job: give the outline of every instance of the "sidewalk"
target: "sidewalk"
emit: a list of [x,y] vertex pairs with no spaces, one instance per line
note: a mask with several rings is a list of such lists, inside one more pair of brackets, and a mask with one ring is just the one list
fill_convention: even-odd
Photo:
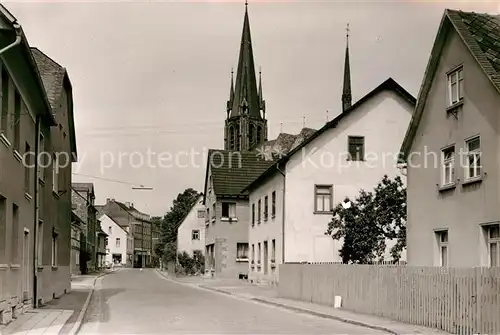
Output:
[[15,335],[26,334],[43,334],[58,335],[74,334],[79,326],[91,297],[95,282],[98,278],[111,272],[107,271],[105,272],[71,277],[71,291],[61,297],[52,300],[42,307],[37,309],[31,309],[14,320],[6,326],[0,326],[0,335],[15,334]]
[[261,286],[253,285],[243,280],[233,279],[225,279],[197,277],[170,277],[160,271],[160,274],[171,280],[184,284],[252,301],[297,312],[348,323],[382,331],[392,334],[398,335],[403,334],[449,334],[445,332],[430,328],[412,325],[374,316],[355,313],[340,309],[294,300],[279,298],[278,293],[276,288],[268,286]]

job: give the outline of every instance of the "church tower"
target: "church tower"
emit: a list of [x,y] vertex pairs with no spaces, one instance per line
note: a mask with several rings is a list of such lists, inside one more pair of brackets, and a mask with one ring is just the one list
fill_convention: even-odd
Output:
[[263,98],[262,87],[262,74],[259,70],[259,84],[257,84],[251,38],[248,11],[248,3],[245,3],[245,12],[238,64],[235,82],[233,71],[231,73],[231,82],[229,99],[227,102],[227,117],[225,121],[224,140],[224,150],[245,151],[251,150],[267,141],[267,121],[265,117],[265,102]]
[[349,25],[348,23],[346,29],[347,35],[345,55],[344,72],[343,90],[342,97],[342,112],[344,112],[351,107],[352,102],[351,81],[350,71],[349,52]]

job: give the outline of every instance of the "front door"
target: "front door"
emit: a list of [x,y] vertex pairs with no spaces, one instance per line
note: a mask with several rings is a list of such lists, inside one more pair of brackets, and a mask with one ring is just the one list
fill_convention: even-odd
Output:
[[266,241],[264,241],[264,256],[263,254],[264,260],[263,260],[264,262],[263,264],[264,268],[264,274],[267,275],[268,273],[268,242]]

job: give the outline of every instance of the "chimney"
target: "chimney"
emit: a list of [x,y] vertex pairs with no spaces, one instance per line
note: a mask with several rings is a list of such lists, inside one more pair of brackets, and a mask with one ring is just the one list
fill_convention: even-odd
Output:
[[131,202],[130,207],[134,207],[134,204],[132,203]]
[[111,199],[109,198],[106,199],[106,204],[109,204]]

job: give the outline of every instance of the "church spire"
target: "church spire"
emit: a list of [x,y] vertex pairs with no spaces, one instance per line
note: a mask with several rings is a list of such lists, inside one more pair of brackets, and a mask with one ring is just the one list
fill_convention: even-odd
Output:
[[227,111],[229,117],[230,110],[231,111],[234,99],[234,72],[232,68],[231,71],[231,77],[230,92],[229,99],[227,102]]
[[343,84],[342,103],[342,112],[344,112],[351,107],[352,100],[351,85],[350,71],[349,52],[349,24],[348,22],[346,29],[347,34],[346,35],[347,40],[346,43],[345,61],[344,68],[344,80]]
[[[241,41],[234,93],[234,97],[229,117],[240,116],[245,109],[250,117],[260,117],[260,104],[256,78],[254,61],[249,22],[248,9],[248,4],[246,1],[242,36]],[[243,107],[245,103],[247,106]]]
[[260,110],[262,110],[263,114],[263,118],[265,118],[265,101],[263,97],[262,80],[262,70],[260,67],[259,72],[259,85],[258,89],[259,103]]

